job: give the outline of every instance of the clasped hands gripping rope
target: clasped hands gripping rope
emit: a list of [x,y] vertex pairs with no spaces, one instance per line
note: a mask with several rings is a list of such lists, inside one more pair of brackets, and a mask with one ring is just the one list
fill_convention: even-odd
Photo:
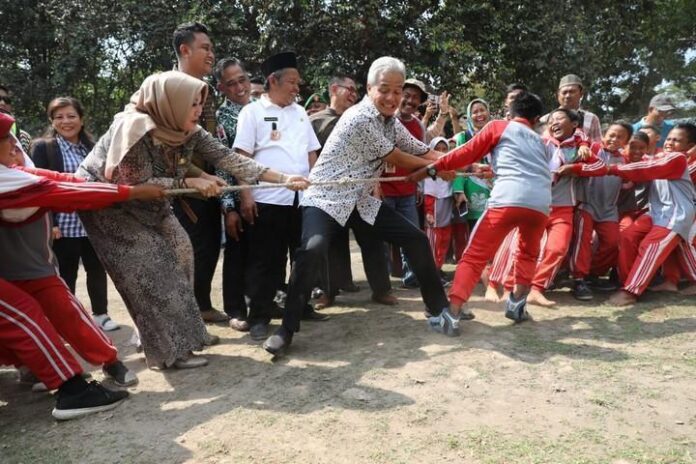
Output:
[[[366,183],[374,183],[397,182],[409,180],[409,176],[398,176],[400,177],[372,178],[364,178],[360,179],[346,178],[329,181],[316,181],[309,184],[311,186],[348,185]],[[246,185],[238,185],[221,187],[221,193],[234,192],[234,191],[251,190],[291,187],[297,183],[291,182],[285,183],[270,183]],[[194,188],[181,188],[179,189],[169,189],[164,191],[167,196],[174,196],[188,194],[194,194],[200,192]],[[482,173],[461,173],[457,172],[456,177],[475,177],[482,176]]]

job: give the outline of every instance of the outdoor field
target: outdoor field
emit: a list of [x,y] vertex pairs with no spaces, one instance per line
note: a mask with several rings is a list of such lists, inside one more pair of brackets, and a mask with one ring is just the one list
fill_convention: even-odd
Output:
[[[480,287],[471,303],[477,319],[464,324],[460,338],[449,338],[427,331],[419,292],[396,289],[401,302],[395,307],[371,305],[358,254],[353,250],[353,268],[362,292],[339,296],[339,305],[323,311],[333,316],[328,322],[305,323],[286,358],[275,361],[246,335],[218,325],[210,328],[223,342],[207,351],[210,366],[191,370],[151,371],[146,368],[144,357],[128,345],[133,326],[117,293],[110,287],[110,313],[124,328],[111,333],[129,367],[138,373],[140,381],[129,400],[115,410],[60,424],[51,418],[52,397],[17,384],[14,369],[0,370],[0,463],[379,463],[608,463],[617,464],[690,463],[696,461],[696,323],[694,298],[646,294],[642,302],[630,310],[606,306],[603,294],[589,304],[579,304],[564,291],[551,294],[561,302],[559,309],[529,308],[536,321],[515,326],[505,319],[499,305],[483,302]],[[214,293],[216,306],[221,307],[220,279],[222,266],[218,266]],[[88,302],[82,274],[79,297]],[[104,378],[100,370],[91,368],[95,379]]]

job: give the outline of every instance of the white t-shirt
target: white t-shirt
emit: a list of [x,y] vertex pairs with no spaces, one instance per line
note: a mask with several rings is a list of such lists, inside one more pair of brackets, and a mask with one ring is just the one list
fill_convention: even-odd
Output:
[[[251,154],[258,163],[285,174],[309,176],[309,153],[321,148],[305,110],[296,103],[283,107],[273,104],[265,94],[261,99],[245,106],[240,113],[233,147]],[[260,189],[252,191],[256,202],[278,205],[293,205],[295,192],[282,187],[275,189]],[[271,136],[275,126],[277,137]]]

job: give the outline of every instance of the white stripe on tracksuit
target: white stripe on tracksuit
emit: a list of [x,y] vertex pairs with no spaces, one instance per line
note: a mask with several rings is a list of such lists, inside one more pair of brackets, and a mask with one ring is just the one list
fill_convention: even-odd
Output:
[[641,287],[645,285],[648,279],[653,275],[656,270],[656,260],[661,255],[665,248],[677,235],[674,231],[669,231],[671,232],[660,241],[649,245],[639,264],[637,271],[631,280],[625,284],[624,289],[631,293],[637,294]]
[[[37,323],[5,300],[0,299],[0,316],[16,326],[27,334],[34,342],[46,358],[49,364],[64,382],[78,374],[71,369],[68,363],[54,344]],[[57,359],[64,366],[64,371],[56,362]]]
[[571,254],[571,258],[569,261],[569,267],[571,272],[576,272],[576,267],[575,265],[578,259],[580,250],[581,238],[583,234],[583,229],[585,226],[585,219],[583,215],[579,214],[577,227],[576,225],[575,230],[575,236],[574,238],[575,242],[574,247]]
[[71,300],[73,306],[80,316],[80,317],[84,324],[91,328],[94,333],[106,344],[110,346],[114,346],[111,341],[108,337],[106,337],[103,331],[97,327],[95,322],[89,315],[84,307],[79,301],[69,290],[69,289],[61,277],[61,281],[65,286],[65,290],[69,296]]

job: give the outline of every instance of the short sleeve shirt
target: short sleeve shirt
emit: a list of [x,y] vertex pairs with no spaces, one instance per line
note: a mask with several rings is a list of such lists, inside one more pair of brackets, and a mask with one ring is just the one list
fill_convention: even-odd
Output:
[[[307,176],[309,172],[309,152],[315,151],[321,148],[305,110],[295,103],[282,107],[271,102],[265,94],[261,99],[245,106],[240,112],[233,147],[251,154],[258,163],[285,174]],[[279,205],[292,205],[295,197],[295,192],[282,188],[253,190],[255,202]]]
[[[331,181],[346,179],[379,178],[384,169],[384,159],[396,148],[414,155],[423,155],[429,151],[429,147],[414,138],[397,118],[393,117],[386,118],[380,114],[369,97],[365,97],[360,103],[348,109],[342,116],[326,142],[321,155],[310,175],[310,182]],[[302,201],[302,205],[316,207],[327,213],[341,225],[345,225],[352,212],[356,207],[362,219],[373,225],[382,202],[371,195],[375,184],[370,182],[356,184],[312,185],[308,188]]]
[[330,134],[333,130],[340,117],[335,110],[329,107],[310,116],[310,121],[317,136],[320,143],[324,146]]

